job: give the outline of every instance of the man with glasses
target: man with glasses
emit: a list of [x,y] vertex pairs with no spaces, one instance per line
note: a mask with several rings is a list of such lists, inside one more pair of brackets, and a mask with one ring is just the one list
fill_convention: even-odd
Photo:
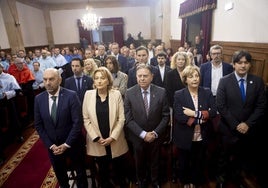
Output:
[[211,89],[213,96],[216,96],[216,93],[218,85],[220,78],[232,72],[233,72],[233,68],[231,64],[222,61],[222,53],[223,49],[222,47],[218,45],[215,45],[210,48],[211,61],[209,61],[205,63],[200,66],[201,77],[201,81],[200,86],[206,87]]

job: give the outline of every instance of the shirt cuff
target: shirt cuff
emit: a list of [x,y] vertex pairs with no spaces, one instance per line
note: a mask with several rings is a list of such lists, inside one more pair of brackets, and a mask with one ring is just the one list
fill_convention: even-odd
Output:
[[154,131],[152,132],[155,134],[155,138],[158,138],[158,134]]
[[71,146],[70,146],[65,143],[64,144],[67,148],[71,148]]
[[139,134],[140,138],[144,139],[147,133],[146,131],[142,131],[140,135]]

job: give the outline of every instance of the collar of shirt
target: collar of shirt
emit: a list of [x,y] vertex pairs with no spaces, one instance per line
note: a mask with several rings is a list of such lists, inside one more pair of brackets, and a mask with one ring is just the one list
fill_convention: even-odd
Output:
[[237,82],[240,82],[240,79],[244,79],[245,83],[247,79],[247,74],[243,77],[238,76],[236,72],[235,71],[235,76],[237,80]]
[[60,89],[60,85],[57,91],[54,95],[50,95],[52,94],[48,93],[49,94],[49,98],[53,97],[51,96],[56,96],[57,97],[57,101],[58,99]]
[[[150,95],[150,84],[149,86],[146,90],[148,95]],[[141,90],[142,95],[145,90],[142,88],[141,89]]]
[[217,69],[222,68],[222,62],[217,66],[215,66],[211,61],[212,69]]

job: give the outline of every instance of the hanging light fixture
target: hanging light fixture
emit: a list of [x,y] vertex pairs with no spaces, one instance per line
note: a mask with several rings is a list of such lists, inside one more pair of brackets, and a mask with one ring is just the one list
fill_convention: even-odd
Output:
[[84,29],[87,30],[96,30],[98,29],[100,24],[100,20],[101,18],[96,15],[93,11],[93,9],[90,5],[88,0],[88,4],[86,8],[87,13],[85,14],[81,20],[81,23]]

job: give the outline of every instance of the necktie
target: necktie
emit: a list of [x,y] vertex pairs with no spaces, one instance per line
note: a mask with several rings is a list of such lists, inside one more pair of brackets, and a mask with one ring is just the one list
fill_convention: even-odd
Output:
[[77,78],[77,90],[79,93],[81,89],[80,82],[81,77],[77,77],[76,80]]
[[56,123],[56,117],[57,109],[56,100],[57,96],[52,96],[51,98],[53,101],[51,109],[51,118],[52,118],[54,123]]
[[146,91],[143,92],[144,96],[143,98],[144,102],[144,106],[146,111],[147,116],[148,115],[149,109],[149,105],[147,96],[148,92]]
[[240,89],[243,102],[245,102],[246,97],[244,85],[244,79],[240,79]]

